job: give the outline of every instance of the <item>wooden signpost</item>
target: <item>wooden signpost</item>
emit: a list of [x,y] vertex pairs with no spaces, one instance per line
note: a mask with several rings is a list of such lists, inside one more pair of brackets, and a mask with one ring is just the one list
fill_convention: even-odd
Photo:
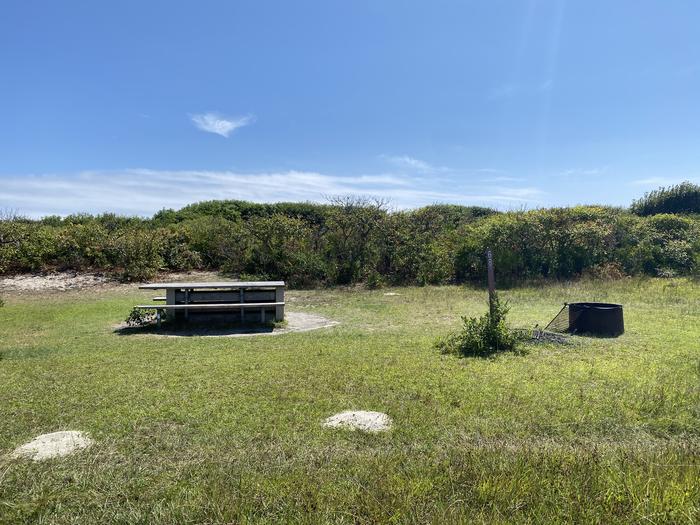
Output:
[[495,300],[495,279],[493,257],[491,249],[488,249],[486,253],[487,261],[488,288],[489,296],[489,306],[492,320],[494,318]]

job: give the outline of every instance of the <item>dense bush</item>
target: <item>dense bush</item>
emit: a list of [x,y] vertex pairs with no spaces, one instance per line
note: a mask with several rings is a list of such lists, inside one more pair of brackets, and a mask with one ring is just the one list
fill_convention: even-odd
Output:
[[162,255],[164,262],[168,269],[179,271],[183,271],[202,268],[203,264],[201,253],[193,249],[194,240],[190,230],[173,226],[159,230],[162,236]]
[[645,194],[644,197],[633,202],[631,209],[637,215],[645,216],[663,213],[690,214],[700,214],[700,186],[686,181],[680,184],[669,187],[663,187]]
[[329,272],[334,282],[341,284],[347,284],[358,281],[376,272],[381,256],[383,233],[382,229],[386,221],[386,204],[382,201],[351,197],[342,197],[334,200],[327,213],[325,238],[327,245],[327,257],[330,263]]
[[700,221],[687,217],[665,214],[638,219],[627,231],[627,236],[619,251],[619,260],[628,273],[644,273],[652,275],[667,276],[689,274],[695,272],[697,256],[700,252],[700,245],[697,238],[700,233]]
[[162,256],[163,246],[163,239],[159,230],[146,230],[140,229],[124,229],[110,239],[108,246],[109,257],[122,280],[144,280],[153,277],[165,264]]
[[212,216],[202,216],[170,227],[188,239],[188,246],[191,251],[196,254],[202,267],[213,269],[222,268],[230,264],[240,271],[241,260],[245,255],[246,233],[241,223],[230,221],[224,218]]
[[232,221],[247,221],[254,218],[269,217],[273,215],[284,215],[288,217],[301,219],[308,223],[322,226],[330,206],[311,203],[256,203],[234,200],[218,200],[201,202],[189,205],[177,211],[169,209],[162,210],[154,215],[153,222],[158,225],[168,225],[202,217],[215,217]]
[[585,269],[611,260],[616,243],[615,238],[616,225],[621,212],[609,208],[587,207],[578,207],[567,209],[536,210],[529,212],[515,212],[496,215],[468,225],[457,232],[462,240],[456,254],[456,275],[459,280],[484,279],[486,270],[484,254],[488,248],[492,249],[499,277],[504,283],[541,276],[546,277],[567,278],[579,274]]
[[618,208],[587,206],[501,213],[483,208],[448,205],[435,205],[408,211],[388,211],[384,201],[344,196],[324,205],[305,203],[258,204],[239,201],[212,201],[195,204],[179,210],[163,210],[150,219],[122,217],[113,214],[53,216],[36,221],[14,216],[0,217],[0,274],[64,269],[108,271],[126,280],[148,279],[160,270],[212,269],[233,275],[286,280],[293,286],[310,286],[318,284],[349,284],[362,282],[374,288],[383,284],[436,284],[486,280],[485,251],[492,249],[501,286],[534,278],[569,278],[581,275],[617,277],[636,274],[666,276],[696,274],[700,269],[700,216],[663,213],[643,216]]
[[291,286],[306,286],[315,284],[323,280],[325,276],[325,266],[322,257],[312,249],[312,229],[307,223],[300,219],[288,217],[279,213],[266,218],[256,218],[250,221],[251,243],[250,253],[246,265],[246,272],[250,274],[256,274],[262,277],[288,281]]
[[433,222],[426,218],[422,210],[392,214],[386,219],[382,238],[383,248],[379,271],[386,279],[395,284],[413,283],[422,285],[443,283],[452,281],[454,277],[454,239],[447,232],[453,230],[459,222],[445,224],[438,218]]
[[59,229],[41,224],[20,219],[0,220],[0,272],[5,273],[28,272],[37,271],[56,264],[57,255],[59,250]]
[[102,268],[108,265],[108,253],[107,249],[109,238],[109,231],[97,221],[84,222],[58,228],[57,248],[56,259],[58,266],[64,269]]

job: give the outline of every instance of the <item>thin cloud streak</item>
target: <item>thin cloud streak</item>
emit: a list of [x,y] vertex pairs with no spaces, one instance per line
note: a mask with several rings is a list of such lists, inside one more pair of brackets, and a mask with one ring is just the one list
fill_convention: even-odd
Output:
[[111,212],[123,214],[147,216],[163,208],[178,208],[194,202],[217,199],[236,199],[257,202],[301,201],[324,202],[327,195],[370,195],[388,199],[394,207],[401,209],[412,208],[439,202],[445,202],[468,205],[484,205],[502,208],[538,203],[544,192],[536,188],[494,184],[454,187],[449,191],[436,190],[434,183],[419,177],[391,174],[347,176],[334,176],[314,172],[296,171],[265,173],[240,173],[232,171],[166,171],[146,169],[129,169],[118,171],[89,171],[68,175],[28,175],[4,176],[0,196],[0,200],[20,213],[32,217],[54,214],[63,215],[82,212],[94,213]]
[[519,182],[525,180],[521,178],[508,176],[507,172],[503,170],[494,168],[465,168],[461,169],[445,166],[436,166],[425,161],[408,155],[403,155],[395,156],[383,154],[378,157],[385,160],[403,172],[423,175],[428,174],[435,176],[443,176],[439,178],[432,177],[433,183],[443,182],[447,184],[453,183],[444,176],[458,176],[467,177],[477,175],[483,177],[479,180],[474,180],[473,182],[493,183],[504,182]]
[[203,131],[216,134],[228,138],[231,133],[237,129],[250,124],[254,121],[254,117],[250,115],[239,117],[225,117],[215,112],[208,112],[201,114],[195,114],[190,116],[191,120],[197,128]]
[[406,155],[393,156],[391,155],[381,155],[380,157],[396,167],[399,168],[422,173],[430,173],[451,171],[448,168],[435,166],[425,161]]
[[696,182],[700,181],[700,177],[682,177],[678,178],[660,177],[650,177],[648,178],[638,179],[631,181],[631,185],[642,186],[666,186],[670,185],[679,184],[685,181],[692,182]]
[[583,168],[571,168],[564,171],[560,175],[568,177],[575,176],[597,176],[606,174],[608,170],[608,166],[601,166],[603,167]]
[[527,180],[521,177],[503,176],[495,176],[493,177],[481,179],[481,182],[490,183],[515,182],[522,182]]

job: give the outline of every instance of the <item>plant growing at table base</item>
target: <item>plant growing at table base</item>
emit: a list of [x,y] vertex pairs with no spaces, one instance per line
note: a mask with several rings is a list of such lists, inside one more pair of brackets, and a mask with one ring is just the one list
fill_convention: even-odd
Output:
[[146,312],[142,310],[134,307],[125,321],[129,327],[140,327],[149,324],[155,320],[156,316],[155,312]]
[[518,336],[507,325],[505,319],[509,309],[507,305],[500,302],[498,295],[494,295],[493,304],[493,310],[480,317],[462,317],[463,325],[461,329],[438,340],[434,343],[435,348],[446,354],[455,354],[466,357],[471,356],[486,357],[499,352],[510,351],[515,351],[517,347]]

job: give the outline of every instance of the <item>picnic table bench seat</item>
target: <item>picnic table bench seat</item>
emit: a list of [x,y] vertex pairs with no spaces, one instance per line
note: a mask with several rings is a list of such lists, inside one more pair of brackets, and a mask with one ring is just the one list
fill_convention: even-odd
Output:
[[265,303],[196,303],[167,305],[169,304],[161,305],[137,305],[136,308],[143,309],[174,310],[186,310],[209,309],[217,310],[224,309],[256,308],[267,307],[285,306],[285,302],[267,302]]

